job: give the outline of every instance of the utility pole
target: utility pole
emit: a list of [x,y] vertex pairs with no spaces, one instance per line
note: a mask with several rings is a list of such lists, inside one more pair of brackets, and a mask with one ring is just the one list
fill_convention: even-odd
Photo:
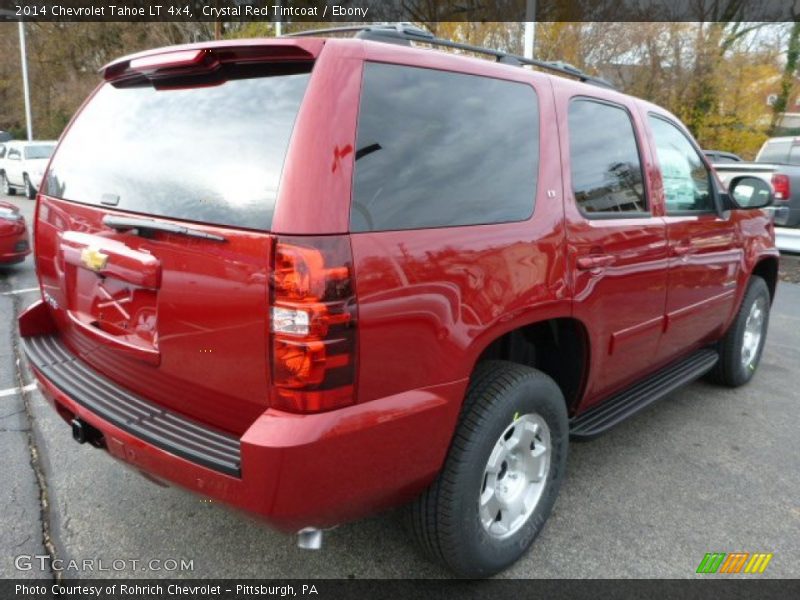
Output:
[[23,21],[21,19],[18,24],[19,26],[19,33],[21,60],[22,67],[23,87],[26,119],[27,135],[28,142],[33,140],[32,127],[32,121],[30,101],[30,95],[28,75],[26,48],[25,30]]
[[526,18],[524,36],[524,58],[533,59],[533,54],[535,38],[535,20],[536,0],[527,0],[526,5]]
[[[275,37],[280,37],[282,34],[282,26],[281,17],[280,13],[276,16],[275,27]],[[277,4],[279,11],[282,3],[278,0]]]

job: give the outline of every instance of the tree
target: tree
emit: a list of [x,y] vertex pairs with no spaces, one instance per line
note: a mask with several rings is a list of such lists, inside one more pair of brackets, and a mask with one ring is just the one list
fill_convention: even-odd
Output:
[[787,46],[786,60],[781,77],[780,90],[774,103],[772,109],[772,117],[768,133],[770,136],[774,136],[778,127],[782,113],[786,112],[789,100],[797,88],[797,74],[798,62],[800,59],[800,21],[795,20],[792,26]]

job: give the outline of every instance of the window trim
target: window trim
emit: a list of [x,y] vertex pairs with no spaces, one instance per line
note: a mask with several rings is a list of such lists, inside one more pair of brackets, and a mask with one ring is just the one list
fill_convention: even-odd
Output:
[[372,64],[415,69],[447,74],[463,75],[525,86],[531,90],[536,101],[537,133],[537,163],[535,173],[535,185],[533,189],[532,203],[529,214],[521,219],[460,224],[432,225],[398,228],[374,229],[359,229],[353,228],[353,213],[356,202],[355,192],[356,174],[357,166],[354,161],[351,183],[350,212],[348,219],[349,223],[349,230],[351,234],[364,234],[415,231],[435,230],[468,227],[480,227],[510,225],[529,222],[534,218],[540,198],[539,189],[541,184],[542,166],[542,138],[543,114],[541,100],[542,94],[535,81],[527,80],[511,79],[494,75],[481,74],[470,70],[451,69],[419,64],[411,62],[401,62],[385,59],[364,59],[361,74],[358,111],[355,130],[357,143],[360,123],[365,80],[368,65]]
[[[566,117],[568,162],[570,174],[570,189],[572,198],[580,214],[588,220],[633,219],[653,218],[651,200],[645,174],[642,148],[633,115],[626,105],[593,96],[583,95],[575,95],[568,100]],[[570,132],[569,119],[569,112],[572,104],[579,101],[588,102],[594,102],[623,110],[628,117],[632,130],[638,158],[643,188],[643,198],[647,211],[633,211],[621,212],[609,211],[585,212],[575,197],[575,191],[573,186],[572,155],[569,139]]]
[[[663,201],[664,212],[665,216],[699,216],[712,214],[719,217],[719,195],[713,174],[713,169],[709,167],[701,150],[691,136],[687,136],[681,127],[672,120],[658,113],[650,111],[646,115],[653,118],[658,119],[672,126],[684,137],[700,159],[707,172],[708,183],[714,209],[698,210],[685,209],[669,211],[667,203],[665,195]],[[663,189],[663,172],[660,160],[658,155],[658,151],[654,133],[651,128],[650,132],[653,137],[653,142],[654,157],[662,179],[662,191]]]

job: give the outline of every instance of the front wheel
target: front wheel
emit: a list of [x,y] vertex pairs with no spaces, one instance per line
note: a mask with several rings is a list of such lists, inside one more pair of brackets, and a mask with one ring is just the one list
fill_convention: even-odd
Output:
[[443,469],[434,483],[408,509],[408,522],[413,536],[427,555],[464,577],[487,577],[507,568],[523,555],[540,532],[553,507],[564,475],[568,445],[568,423],[565,401],[557,384],[544,373],[528,367],[504,361],[488,361],[479,365],[471,381],[457,429]]
[[770,306],[770,293],[765,281],[757,276],[752,276],[737,315],[725,336],[719,343],[719,361],[709,375],[713,382],[731,387],[737,387],[746,383],[751,379],[759,365],[765,342],[769,322]]
[[27,174],[24,177],[24,186],[25,194],[28,199],[35,199],[36,195],[36,190],[31,183],[29,178]]

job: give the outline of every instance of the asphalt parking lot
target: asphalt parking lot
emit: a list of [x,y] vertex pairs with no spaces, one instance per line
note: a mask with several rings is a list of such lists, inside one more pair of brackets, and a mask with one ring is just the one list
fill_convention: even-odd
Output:
[[[565,578],[696,577],[695,570],[706,552],[771,552],[775,555],[762,577],[800,578],[800,325],[800,285],[782,282],[774,305],[769,336],[761,367],[752,384],[738,390],[721,389],[698,381],[595,441],[571,446],[567,478],[551,519],[531,552],[501,577]],[[30,570],[17,570],[30,562],[16,557],[47,554],[62,560],[126,561],[122,570],[66,572],[66,576],[311,578],[316,577],[447,577],[448,573],[420,558],[404,534],[396,512],[341,526],[326,534],[324,549],[316,552],[297,549],[294,539],[274,532],[248,517],[178,489],[159,487],[95,449],[75,444],[68,428],[34,388],[18,351],[15,316],[38,297],[31,258],[23,264],[0,269],[0,449],[3,471],[0,492],[0,577],[53,577],[52,570],[34,561]],[[30,226],[34,203],[19,197],[4,198],[21,206]],[[169,560],[192,561],[193,570],[165,570]]]

